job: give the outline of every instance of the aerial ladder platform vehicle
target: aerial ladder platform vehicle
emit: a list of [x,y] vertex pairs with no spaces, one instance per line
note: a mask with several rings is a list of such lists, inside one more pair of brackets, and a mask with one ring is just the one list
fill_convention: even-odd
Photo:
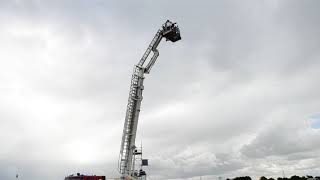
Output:
[[[121,175],[122,179],[146,179],[146,172],[141,167],[148,164],[147,160],[141,159],[140,168],[136,163],[136,157],[143,154],[142,153],[141,149],[136,147],[135,142],[136,135],[140,109],[141,105],[142,97],[144,74],[149,74],[156,60],[159,55],[157,48],[163,37],[168,41],[175,42],[181,39],[179,27],[178,28],[177,24],[167,20],[157,32],[147,49],[138,63],[134,66],[134,70],[132,76],[127,108],[126,113],[121,144],[118,165],[118,169]],[[147,62],[147,60],[152,50],[153,55]]]

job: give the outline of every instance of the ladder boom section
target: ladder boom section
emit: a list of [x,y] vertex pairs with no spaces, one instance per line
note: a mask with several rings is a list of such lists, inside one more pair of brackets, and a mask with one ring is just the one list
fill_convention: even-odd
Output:
[[138,66],[141,66],[142,67],[152,50],[156,48],[159,44],[162,38],[162,31],[161,29],[159,30],[158,31],[149,45],[147,49],[143,55],[141,59],[138,64]]
[[[139,116],[142,98],[142,93],[144,88],[143,84],[144,78],[144,74],[149,73],[156,60],[159,55],[159,50],[158,52],[157,47],[160,43],[162,38],[164,37],[168,40],[174,42],[181,39],[180,34],[179,28],[173,23],[168,20],[157,32],[140,60],[137,65],[134,66],[134,70],[132,76],[127,107],[124,125],[121,145],[118,165],[119,171],[122,175],[122,177],[132,177],[136,176],[134,165],[134,150],[136,149],[135,142],[136,135]],[[153,54],[150,60],[145,67],[144,64],[152,50]]]
[[132,77],[129,96],[126,115],[124,127],[121,146],[120,159],[119,169],[121,174],[130,174],[131,169],[132,165],[132,155],[133,151],[135,148],[135,140],[138,120],[142,98],[143,82],[144,77],[143,76],[143,68],[139,67],[140,66],[135,66],[134,71]]

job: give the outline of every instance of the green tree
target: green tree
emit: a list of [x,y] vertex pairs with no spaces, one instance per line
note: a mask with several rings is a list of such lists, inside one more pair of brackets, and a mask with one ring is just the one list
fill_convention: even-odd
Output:
[[296,175],[292,175],[294,176],[291,176],[290,180],[300,180],[302,179],[298,176]]
[[247,176],[243,176],[241,177],[236,177],[232,179],[234,180],[252,180],[251,177]]

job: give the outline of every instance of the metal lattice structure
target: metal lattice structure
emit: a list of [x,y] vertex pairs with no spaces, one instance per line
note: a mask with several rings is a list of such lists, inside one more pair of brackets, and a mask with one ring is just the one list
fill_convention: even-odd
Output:
[[[168,41],[175,42],[181,39],[180,35],[180,31],[176,23],[172,23],[171,21],[167,20],[165,24],[160,28],[154,37],[151,42],[138,64],[134,66],[134,69],[132,77],[126,114],[120,151],[119,163],[118,167],[123,179],[124,178],[132,178],[137,179],[141,177],[141,176],[145,176],[145,172],[141,170],[135,170],[134,164],[135,162],[134,158],[136,151],[135,140],[136,136],[138,121],[142,98],[142,92],[144,88],[143,83],[144,78],[144,74],[148,74],[153,66],[159,54],[157,47],[161,41],[163,37]],[[144,65],[152,50],[153,55],[145,67]]]

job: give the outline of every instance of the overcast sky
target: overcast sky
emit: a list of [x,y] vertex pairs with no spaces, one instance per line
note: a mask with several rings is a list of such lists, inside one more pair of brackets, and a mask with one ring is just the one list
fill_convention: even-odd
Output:
[[230,178],[245,175],[256,178],[261,176],[274,177],[295,175],[320,175],[320,22],[320,0],[301,0],[185,1],[119,1],[93,0],[87,1],[1,0],[0,8],[0,180],[14,180],[17,172],[23,180],[61,180],[69,174],[78,173],[104,175],[108,177],[118,177],[117,165],[131,75],[134,66],[139,60],[159,27],[168,19],[178,22],[181,32],[182,40],[176,43],[162,41],[159,47],[160,55],[151,73],[146,75],[144,95],[139,122],[137,142],[143,144],[145,158],[149,159],[149,166],[146,170],[152,180],[197,178],[202,175],[202,179]]

